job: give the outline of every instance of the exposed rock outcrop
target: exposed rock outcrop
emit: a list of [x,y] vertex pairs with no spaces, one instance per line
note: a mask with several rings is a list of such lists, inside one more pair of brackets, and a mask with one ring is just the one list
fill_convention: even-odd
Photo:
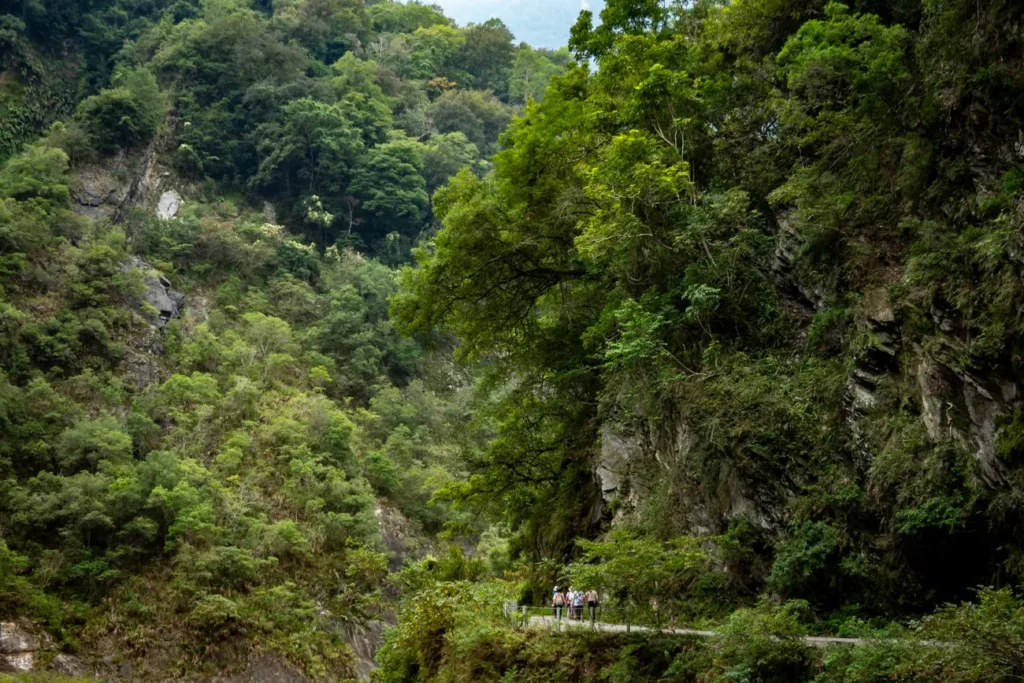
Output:
[[867,347],[860,351],[854,359],[854,366],[847,383],[851,408],[851,416],[855,418],[863,415],[877,404],[876,390],[883,376],[900,370],[899,355],[901,337],[895,312],[886,287],[873,287],[865,292],[858,316],[857,323],[859,330],[866,333],[871,342]]
[[88,670],[85,664],[77,657],[67,654],[59,654],[54,657],[49,666],[49,670],[55,673],[66,676],[80,678],[88,675]]
[[152,144],[141,156],[120,152],[113,158],[101,165],[86,166],[75,171],[70,187],[74,209],[79,214],[95,220],[108,219],[120,224],[132,209],[148,201],[158,185],[155,172],[156,154]]
[[978,462],[981,476],[985,483],[993,488],[1006,483],[1006,467],[996,454],[999,419],[1021,404],[1020,391],[1016,384],[1006,379],[984,378],[950,368],[918,350],[917,377],[921,395],[921,413],[929,436],[936,441],[951,441],[968,450]]
[[113,219],[127,196],[128,186],[118,181],[110,169],[93,166],[78,170],[70,187],[76,213],[95,220]]
[[373,671],[378,668],[375,655],[383,640],[383,634],[386,624],[378,620],[372,620],[363,625],[351,624],[345,627],[344,639],[351,646],[357,657],[356,666],[356,672],[359,680],[368,681]]
[[403,565],[407,557],[420,558],[432,549],[425,542],[422,531],[397,509],[378,499],[375,509],[375,516],[378,522],[383,543],[390,553],[389,566],[392,571],[398,571]]
[[782,293],[788,293],[803,301],[806,306],[815,310],[822,310],[825,306],[825,291],[820,284],[803,282],[795,271],[796,254],[800,246],[800,239],[797,227],[789,212],[784,210],[778,212],[775,216],[777,226],[776,245],[771,266],[771,270]]
[[211,683],[309,683],[310,679],[294,669],[277,657],[266,654],[260,654],[251,657],[244,672],[230,677],[218,677],[211,679]]
[[14,622],[0,622],[0,673],[23,673],[31,671],[35,668],[38,650],[43,646],[40,638],[27,630],[25,626]]
[[115,223],[121,223],[132,209],[145,203],[151,195],[157,188],[157,183],[155,170],[156,166],[156,144],[154,140],[147,148],[142,158],[141,163],[128,188],[113,217]]
[[600,450],[595,473],[601,489],[602,497],[606,503],[610,503],[620,496],[627,493],[626,485],[629,475],[629,465],[631,460],[635,460],[641,456],[642,450],[638,438],[623,433],[612,423],[602,424]]
[[604,505],[614,507],[613,522],[617,522],[643,506],[646,496],[668,477],[673,483],[674,493],[689,532],[695,534],[721,534],[732,520],[743,518],[762,528],[771,528],[777,524],[772,508],[753,493],[739,472],[725,461],[721,463],[716,481],[710,482],[698,475],[698,437],[685,419],[651,420],[638,416],[628,426],[613,422],[603,423],[601,430],[601,446],[595,469],[595,478],[600,484]]
[[168,220],[175,219],[180,208],[183,202],[182,198],[176,190],[168,190],[162,194],[158,201],[156,209],[156,214],[158,218]]
[[184,304],[185,296],[181,293],[173,290],[170,281],[153,269],[148,263],[136,256],[127,264],[123,267],[126,272],[133,270],[141,273],[146,289],[142,295],[142,300],[156,312],[152,320],[153,324],[158,328],[163,328],[169,320],[179,316]]

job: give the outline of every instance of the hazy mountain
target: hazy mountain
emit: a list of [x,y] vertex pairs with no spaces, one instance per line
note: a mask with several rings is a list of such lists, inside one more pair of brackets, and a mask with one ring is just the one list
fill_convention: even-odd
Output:
[[524,41],[536,47],[557,48],[567,44],[570,28],[574,24],[581,9],[590,9],[596,13],[603,7],[603,0],[437,0],[437,4],[443,7],[446,14],[452,17],[462,26],[470,22],[480,23],[492,17],[498,17],[510,28],[518,41]]

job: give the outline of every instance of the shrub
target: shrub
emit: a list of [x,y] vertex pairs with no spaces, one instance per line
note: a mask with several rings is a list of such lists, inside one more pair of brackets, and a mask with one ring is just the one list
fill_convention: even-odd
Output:
[[196,606],[189,615],[189,623],[197,632],[205,634],[208,638],[232,632],[239,628],[242,622],[241,611],[235,602],[221,595],[206,595]]
[[145,69],[123,69],[116,72],[112,81],[113,87],[82,101],[76,114],[76,119],[88,133],[94,148],[101,153],[109,153],[123,147],[131,147],[145,144],[154,136],[162,122],[165,110],[164,98],[152,73]]

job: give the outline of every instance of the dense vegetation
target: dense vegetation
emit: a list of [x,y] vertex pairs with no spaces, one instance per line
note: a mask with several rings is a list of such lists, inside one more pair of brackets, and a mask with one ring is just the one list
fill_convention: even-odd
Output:
[[[424,333],[438,324],[456,334],[466,358],[496,357],[518,380],[501,407],[501,431],[462,496],[500,491],[512,521],[522,525],[517,547],[534,556],[570,557],[574,537],[603,523],[593,515],[595,444],[615,430],[647,439],[661,472],[632,478],[640,486],[618,511],[624,524],[664,540],[701,528],[729,540],[731,581],[739,594],[755,595],[764,588],[829,610],[853,603],[875,613],[897,614],[965,595],[978,582],[1018,580],[1017,428],[1013,391],[999,396],[992,454],[958,421],[984,421],[954,395],[937,434],[927,427],[930,397],[915,377],[926,363],[977,381],[1017,381],[1016,240],[1020,201],[1021,47],[1018,3],[907,2],[883,5],[746,1],[726,5],[611,2],[596,29],[585,13],[573,31],[572,47],[579,61],[509,128],[493,174],[481,179],[463,171],[434,200],[443,228],[402,277],[406,287],[393,306],[403,326]],[[870,394],[859,402],[848,381],[869,373]]]
[[[499,21],[459,29],[434,6],[340,0],[279,2],[82,2],[0,3],[0,423],[0,618],[29,617],[56,637],[56,646],[96,659],[111,655],[133,669],[109,669],[106,675],[169,678],[243,667],[249,651],[270,651],[320,680],[353,675],[353,655],[344,642],[346,627],[383,616],[389,569],[433,544],[439,532],[476,541],[489,525],[433,499],[433,493],[464,472],[464,463],[489,437],[487,418],[474,420],[474,381],[443,349],[430,351],[394,332],[387,303],[397,284],[390,268],[432,224],[430,196],[461,168],[484,175],[500,133],[527,98],[538,97],[570,56],[519,45]],[[187,199],[174,221],[153,218],[154,186],[180,189]],[[151,293],[165,275],[183,295],[181,314],[157,316]],[[502,539],[485,533],[483,549],[501,560]]]
[[[56,638],[56,647],[129,662],[127,677],[187,677],[243,667],[248,654],[268,651],[321,680],[353,675],[347,628],[397,615],[379,655],[382,680],[1012,680],[1024,674],[1022,409],[1021,236],[1024,178],[1024,7],[1013,0],[698,0],[614,0],[576,23],[568,51],[519,46],[500,20],[458,28],[435,6],[354,0],[22,0],[0,3],[0,617],[29,617]],[[646,625],[696,624],[719,629],[714,639],[529,632],[501,607],[509,599],[543,606],[554,583],[599,587],[608,618]],[[819,650],[801,640],[809,632],[881,638],[871,647]],[[149,303],[164,274],[185,297],[182,311],[160,317]],[[180,189],[186,201],[173,221],[153,218],[154,187]]]
[[[493,372],[516,379],[495,408],[497,436],[448,495],[504,515],[521,557],[557,562],[547,573],[524,574],[515,595],[543,603],[552,583],[595,581],[619,607],[649,610],[649,620],[714,618],[760,597],[802,601],[806,622],[835,629],[857,620],[915,619],[948,601],[974,600],[977,586],[1015,587],[1021,583],[1020,352],[1020,253],[1024,64],[1021,3],[995,0],[645,2],[618,0],[595,18],[583,12],[569,44],[577,61],[508,130],[490,176],[457,175],[434,199],[443,227],[402,274],[403,288],[391,307],[403,328],[423,335],[437,328],[456,335],[464,359],[494,359]],[[454,620],[444,649],[434,660],[418,655],[393,666],[398,678],[426,670],[459,680],[469,632]],[[898,675],[878,661],[859,680],[976,679],[932,663],[905,664]],[[963,607],[980,620],[964,630],[1012,643],[1014,593],[1005,592],[1007,612]],[[816,674],[780,668],[757,673],[738,661],[713,675],[728,680],[799,680]],[[659,575],[694,536],[707,559]],[[1013,677],[1021,658],[1009,654],[991,675]],[[602,535],[617,527],[606,550],[574,539]]]

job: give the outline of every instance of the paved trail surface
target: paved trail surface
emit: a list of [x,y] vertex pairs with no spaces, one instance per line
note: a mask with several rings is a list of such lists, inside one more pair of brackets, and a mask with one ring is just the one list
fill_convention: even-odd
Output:
[[[575,621],[564,618],[559,621],[551,616],[534,616],[529,619],[529,627],[553,630],[564,629],[588,629],[592,628],[590,621]],[[803,639],[807,644],[817,647],[825,647],[833,645],[848,645],[855,646],[880,642],[866,639],[851,638],[807,636]],[[661,632],[669,634],[694,636],[699,637],[714,637],[720,634],[713,631],[708,631],[680,628],[662,628]],[[627,625],[596,622],[593,627],[600,631],[615,632],[627,632]],[[639,632],[648,632],[658,630],[654,628],[632,625],[629,630]]]

